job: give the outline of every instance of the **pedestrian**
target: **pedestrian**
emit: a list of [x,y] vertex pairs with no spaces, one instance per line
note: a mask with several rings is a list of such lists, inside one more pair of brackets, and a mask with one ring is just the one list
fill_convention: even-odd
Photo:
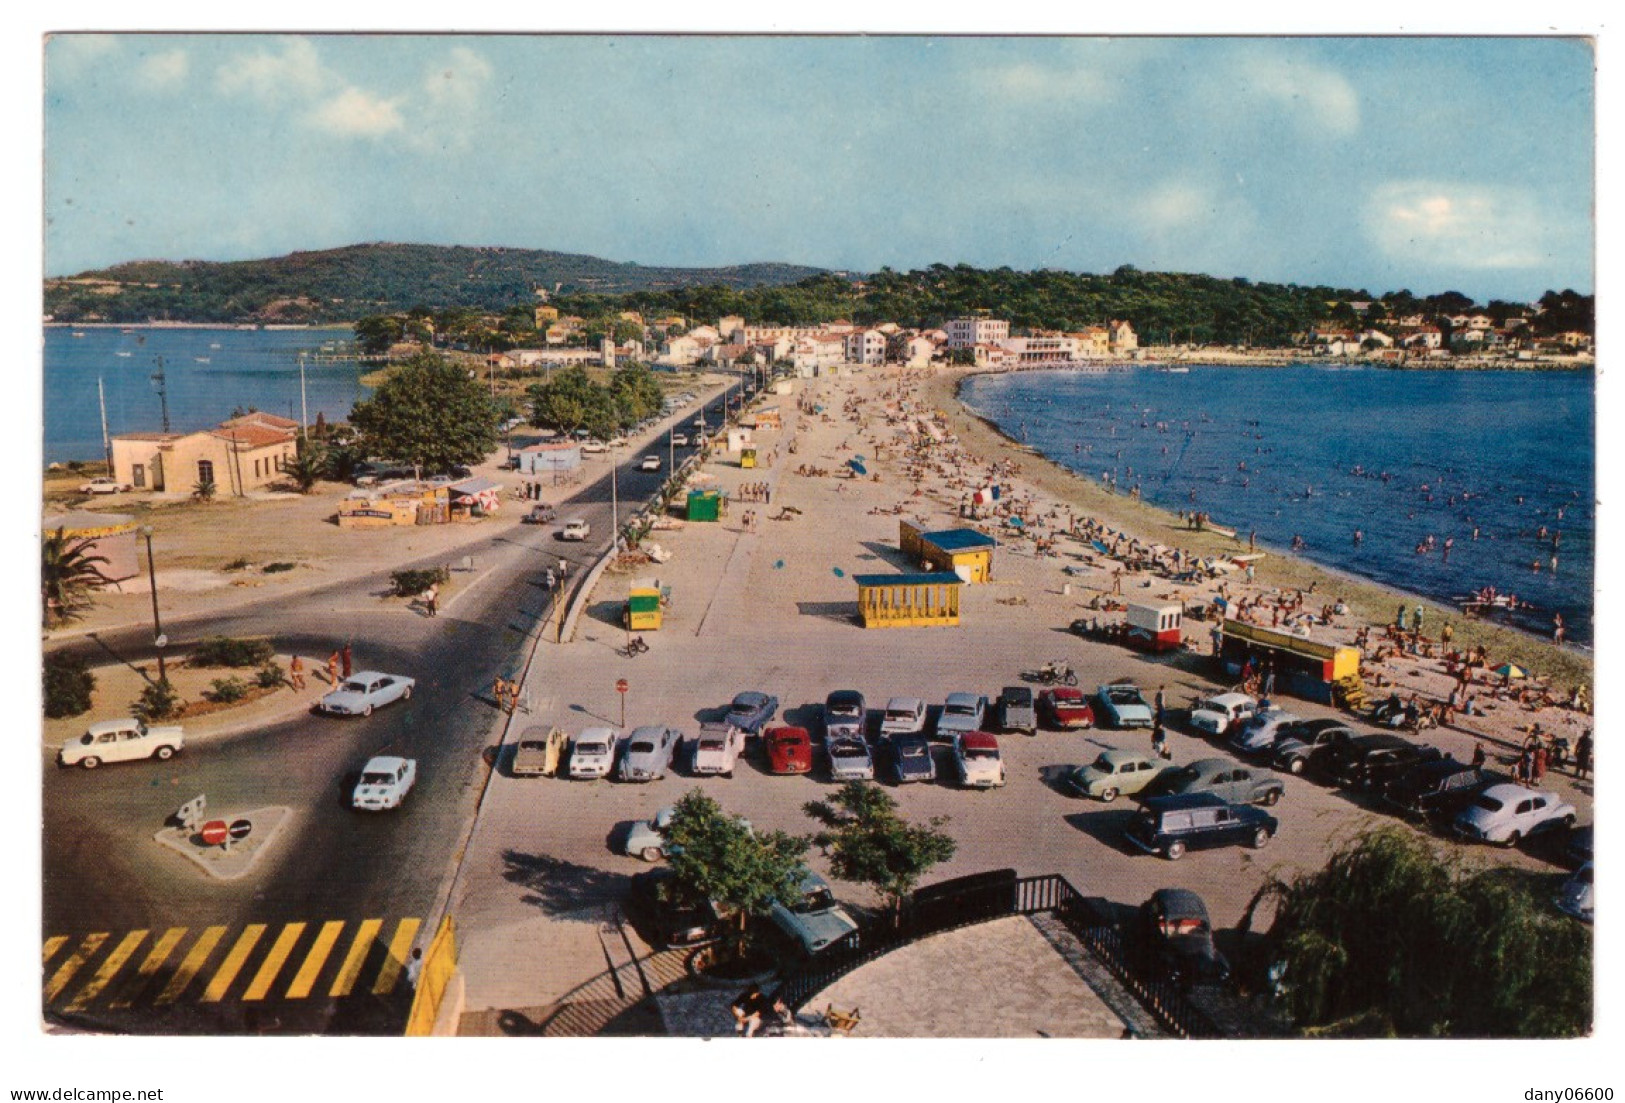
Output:
[[1263,696],[1268,697],[1273,696],[1275,687],[1275,673],[1273,665],[1273,659],[1267,662],[1264,674],[1263,687]]
[[1156,692],[1154,700],[1155,714],[1156,721],[1160,724],[1163,720],[1165,703],[1165,686],[1159,686]]
[[438,598],[438,584],[431,584],[424,592],[422,597],[427,616],[436,618],[438,614],[437,604]]
[[1535,747],[1532,753],[1532,765],[1531,782],[1538,785],[1542,780],[1547,768],[1548,758],[1548,751],[1543,743]]
[[1398,608],[1396,619],[1396,626],[1399,632],[1405,632],[1407,625],[1407,608],[1402,602]]
[[290,657],[289,670],[289,679],[291,687],[296,691],[305,689],[304,670],[304,665],[300,656],[295,654]]
[[1482,741],[1476,741],[1472,756],[1471,765],[1476,768],[1482,768],[1487,763],[1487,752]]
[[565,558],[561,557],[558,564],[558,572],[561,580],[567,576],[568,566],[568,562]]
[[493,687],[493,697],[496,707],[500,710],[504,710],[508,689],[506,680],[500,675],[494,678]]
[[329,657],[326,664],[328,678],[330,685],[336,687],[338,684],[338,673],[340,661],[340,657],[339,652],[335,651]]
[[1417,634],[1421,633],[1423,629],[1424,611],[1422,605],[1416,605],[1414,612],[1414,629]]
[[351,644],[347,642],[343,647],[341,651],[341,660],[342,674],[343,678],[348,679],[351,677],[353,670],[353,656]]
[[423,953],[421,948],[414,947],[405,965],[405,975],[408,988],[415,990],[420,979],[423,963]]
[[1171,753],[1168,749],[1164,727],[1160,715],[1154,722],[1152,730],[1152,749],[1154,754],[1161,759],[1167,759],[1171,757]]
[[1575,749],[1575,774],[1576,780],[1590,775],[1592,767],[1593,741],[1592,731],[1588,729],[1578,738]]
[[519,679],[514,679],[507,682],[507,698],[505,706],[506,711],[511,715],[517,711],[519,698],[520,684]]
[[1447,621],[1441,630],[1441,642],[1444,648],[1448,649],[1453,639],[1453,626]]
[[771,1012],[777,1015],[785,1014],[786,1009],[782,1001],[770,1001],[757,984],[753,984],[731,1002],[730,1009],[736,1020],[736,1031],[746,1037],[753,1037],[762,1026],[764,1018]]

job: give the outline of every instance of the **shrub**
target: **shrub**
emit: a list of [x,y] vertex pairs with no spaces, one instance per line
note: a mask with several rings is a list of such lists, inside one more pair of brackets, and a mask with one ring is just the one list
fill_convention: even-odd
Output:
[[213,501],[217,493],[217,485],[213,479],[203,479],[194,484],[192,496],[195,500],[206,503]]
[[166,679],[159,682],[149,684],[144,688],[138,701],[132,705],[132,710],[139,718],[149,721],[157,721],[171,718],[178,710],[181,703],[179,695],[170,682]]
[[294,570],[297,565],[292,562],[274,562],[266,565],[261,572],[267,574],[284,572]]
[[394,596],[413,597],[425,592],[431,584],[443,584],[449,580],[449,572],[446,567],[430,569],[417,569],[396,571],[391,574]]
[[241,639],[222,636],[208,637],[197,644],[189,656],[191,665],[201,667],[218,667],[241,668],[259,666],[271,659],[275,651],[270,641],[263,639]]
[[267,689],[279,688],[285,682],[285,674],[281,667],[274,661],[267,661],[255,674],[255,685],[260,688]]
[[208,700],[218,703],[231,703],[242,700],[247,694],[250,687],[240,678],[232,676],[226,678],[216,679],[212,682],[209,690],[204,691],[203,696]]
[[238,558],[226,564],[222,569],[227,572],[232,572],[244,570],[250,565],[246,558]]
[[80,715],[91,707],[91,695],[95,686],[95,676],[88,670],[85,660],[78,656],[58,653],[47,655],[44,660],[43,683],[44,712],[46,717],[54,719]]

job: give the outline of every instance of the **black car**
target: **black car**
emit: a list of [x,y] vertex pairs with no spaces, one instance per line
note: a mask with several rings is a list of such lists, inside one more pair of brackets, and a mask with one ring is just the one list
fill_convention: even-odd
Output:
[[1383,800],[1406,815],[1432,819],[1452,819],[1469,805],[1478,794],[1491,785],[1511,780],[1503,775],[1447,757],[1415,765],[1387,784],[1383,790]]
[[1325,775],[1327,763],[1340,756],[1349,742],[1360,737],[1360,733],[1336,718],[1301,721],[1283,731],[1272,750],[1272,763],[1276,768],[1298,776],[1306,772]]
[[1278,819],[1262,810],[1248,805],[1233,805],[1209,792],[1187,795],[1155,797],[1146,801],[1127,832],[1127,838],[1133,844],[1151,853],[1159,853],[1171,860],[1178,860],[1189,849],[1245,844],[1257,849],[1266,846],[1278,829]]
[[1229,964],[1214,944],[1211,923],[1202,898],[1190,890],[1166,888],[1157,891],[1141,907],[1138,914],[1142,949],[1153,973],[1186,987],[1201,983],[1224,983],[1230,976]]
[[1418,764],[1442,759],[1442,752],[1430,746],[1415,744],[1403,737],[1385,734],[1374,734],[1355,738],[1337,749],[1326,763],[1326,773],[1340,787],[1355,790],[1380,790],[1384,785]]
[[661,868],[636,875],[632,879],[629,907],[647,932],[651,944],[662,947],[697,945],[715,940],[723,933],[724,924],[711,900],[686,896],[671,869]]

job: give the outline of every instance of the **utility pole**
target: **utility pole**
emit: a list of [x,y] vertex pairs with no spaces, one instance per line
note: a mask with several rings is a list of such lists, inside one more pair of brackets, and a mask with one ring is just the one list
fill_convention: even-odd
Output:
[[156,650],[159,670],[159,682],[164,684],[167,680],[163,650],[168,641],[162,630],[157,597],[155,568],[152,547],[152,527],[144,526],[141,530],[146,542],[155,636],[154,645]]
[[107,418],[105,404],[105,397],[102,378],[98,375],[98,392],[104,452],[109,476],[113,477],[113,461],[107,424]]
[[156,358],[157,369],[151,377],[157,383],[161,406],[161,419],[162,431],[167,435],[170,431],[170,423],[167,405],[167,382],[164,370],[164,359],[161,355]]
[[305,354],[302,350],[299,356],[301,403],[301,422],[304,433],[307,437],[309,428],[306,389],[305,362]]

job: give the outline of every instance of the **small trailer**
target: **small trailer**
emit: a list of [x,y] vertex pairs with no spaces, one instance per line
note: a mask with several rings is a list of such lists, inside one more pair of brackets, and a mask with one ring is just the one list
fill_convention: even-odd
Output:
[[1127,608],[1124,639],[1129,646],[1152,652],[1162,652],[1179,649],[1182,645],[1182,626],[1183,606],[1178,603],[1154,604],[1140,604],[1130,603]]

